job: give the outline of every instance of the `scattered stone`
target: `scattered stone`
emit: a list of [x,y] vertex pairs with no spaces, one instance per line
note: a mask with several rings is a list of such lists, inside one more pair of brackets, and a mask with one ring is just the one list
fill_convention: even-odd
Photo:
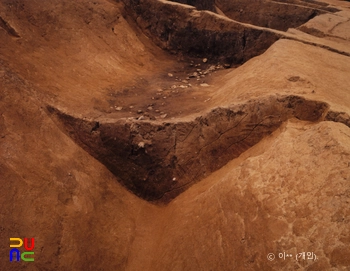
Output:
[[137,112],[138,114],[142,114],[143,112],[143,110],[138,110]]
[[215,65],[211,65],[208,69],[208,71],[214,71],[216,69]]
[[189,82],[186,80],[182,80],[182,84],[183,83],[187,84]]
[[176,89],[178,87],[176,85],[172,85],[171,88],[172,89]]
[[195,71],[194,73],[189,76],[189,77],[194,78],[192,77],[197,77],[198,75],[197,71],[196,73]]
[[133,109],[135,107],[133,106],[129,106],[130,109]]
[[203,63],[205,63],[209,60],[207,58],[203,58],[202,62],[203,60]]
[[153,109],[152,105],[151,107],[150,105],[147,109],[150,111],[154,110]]
[[154,111],[157,113],[161,112],[157,109],[157,110]]
[[209,87],[209,84],[205,83],[200,84],[201,87]]
[[206,76],[202,74],[202,75],[199,76],[202,78],[204,78]]
[[164,115],[159,116],[164,119],[165,118],[167,117],[167,114],[162,114]]
[[227,69],[231,67],[231,65],[226,63],[225,65],[224,63],[224,68]]
[[145,117],[144,116],[140,116],[137,120],[145,120]]
[[145,143],[143,142],[139,142],[138,145],[139,148],[144,148],[145,147]]
[[296,82],[300,80],[300,76],[292,76],[287,79],[292,82]]
[[183,85],[178,86],[181,88],[187,88],[187,86]]
[[169,78],[170,77],[173,77],[173,74],[172,73],[168,73]]
[[168,97],[164,96],[163,99],[166,99]]
[[122,107],[117,107],[115,109],[118,111],[120,111],[124,108]]

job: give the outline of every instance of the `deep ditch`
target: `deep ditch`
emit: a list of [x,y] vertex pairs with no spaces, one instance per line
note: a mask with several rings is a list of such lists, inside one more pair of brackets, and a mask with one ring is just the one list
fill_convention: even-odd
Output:
[[300,26],[316,16],[328,12],[334,12],[338,10],[316,1],[287,0],[273,1],[261,0],[257,1],[235,0],[208,0],[204,1],[194,0],[175,0],[171,1],[159,0],[122,0],[125,5],[125,12],[123,16],[134,20],[143,33],[160,47],[172,53],[193,57],[206,58],[214,63],[219,62],[232,65],[239,65],[254,57],[263,53],[278,39],[287,37],[280,30],[285,31]]
[[146,200],[158,203],[168,203],[190,186],[204,178],[257,143],[262,139],[277,129],[282,123],[291,118],[296,118],[300,120],[314,122],[326,120],[341,122],[350,127],[350,117],[345,113],[329,111],[329,105],[323,102],[309,100],[296,96],[282,96],[274,95],[255,100],[251,100],[246,103],[216,108],[205,114],[186,121],[180,120],[170,122],[154,121],[143,121],[132,119],[124,119],[99,121],[82,119],[72,116],[49,105],[48,110],[64,132],[74,139],[76,143],[107,167],[118,179],[120,183],[137,196]]

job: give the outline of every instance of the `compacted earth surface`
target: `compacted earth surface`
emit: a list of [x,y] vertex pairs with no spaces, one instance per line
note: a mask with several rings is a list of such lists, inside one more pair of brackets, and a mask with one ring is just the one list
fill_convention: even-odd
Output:
[[[179,270],[316,270],[350,270],[350,2],[338,0],[265,0],[255,1],[233,0],[97,0],[93,1],[41,0],[0,0],[0,270]],[[9,238],[29,238],[30,248],[27,242],[17,248],[11,246],[22,243]]]

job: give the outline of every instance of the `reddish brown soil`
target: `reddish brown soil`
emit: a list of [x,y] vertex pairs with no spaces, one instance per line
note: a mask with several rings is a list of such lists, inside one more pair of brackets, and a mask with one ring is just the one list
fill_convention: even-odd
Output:
[[[259,16],[254,18],[254,5],[241,6],[244,1],[224,1],[182,2],[197,5],[201,12],[190,6],[163,0],[119,1],[105,0],[85,1],[0,0],[0,255],[0,270],[309,270],[350,270],[350,129],[350,79],[350,39],[349,34],[350,2],[334,0],[305,1],[299,0],[259,1]],[[35,237],[35,262],[9,262],[9,241],[11,237]],[[313,252],[318,260],[295,258],[300,252]],[[276,259],[268,260],[269,253],[273,253]],[[293,257],[280,258],[285,252]],[[204,11],[213,6],[213,12]]]

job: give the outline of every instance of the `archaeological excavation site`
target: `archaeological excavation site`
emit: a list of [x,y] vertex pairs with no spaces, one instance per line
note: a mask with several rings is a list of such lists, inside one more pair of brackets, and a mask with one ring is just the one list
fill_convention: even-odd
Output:
[[32,0],[0,0],[0,271],[52,271],[206,271],[261,270],[350,271],[350,1],[342,0]]

